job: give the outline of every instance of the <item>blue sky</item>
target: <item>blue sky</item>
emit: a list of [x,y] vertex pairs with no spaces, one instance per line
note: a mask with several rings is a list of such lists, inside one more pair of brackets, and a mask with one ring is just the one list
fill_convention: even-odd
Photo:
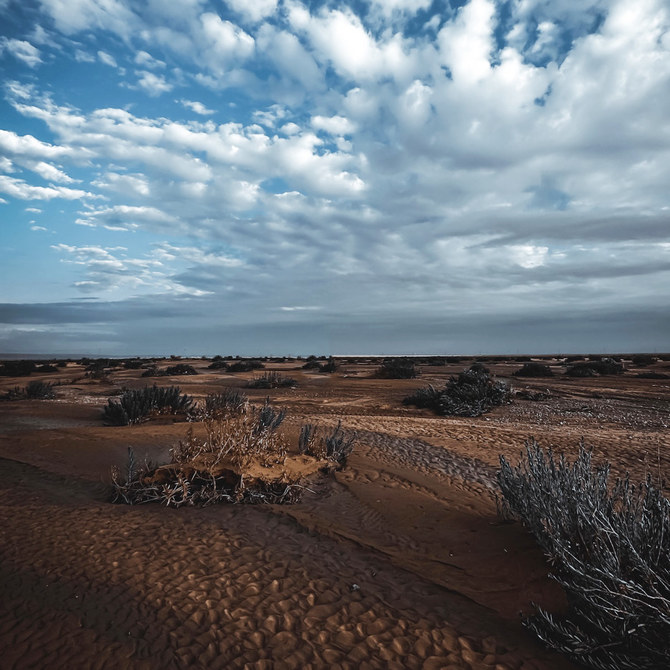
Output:
[[342,2],[257,1],[0,0],[3,19],[0,37],[0,216],[2,223],[0,321],[0,351],[7,353],[102,354],[517,353],[669,350],[670,221],[670,10],[665,0],[551,0],[402,0]]

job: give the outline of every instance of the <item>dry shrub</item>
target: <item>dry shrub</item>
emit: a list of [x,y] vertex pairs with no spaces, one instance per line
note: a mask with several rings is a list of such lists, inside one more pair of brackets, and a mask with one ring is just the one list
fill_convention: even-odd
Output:
[[419,408],[428,408],[439,414],[447,416],[457,416],[476,417],[508,401],[510,397],[510,390],[508,385],[501,381],[496,381],[480,363],[476,363],[469,369],[464,371],[457,376],[451,376],[444,389],[438,389],[432,385],[418,390],[403,400],[404,405],[413,405]]
[[319,430],[312,424],[307,424],[302,426],[299,438],[299,449],[300,453],[310,455],[322,459],[327,459],[335,463],[340,467],[343,467],[348,457],[353,449],[354,437],[347,437],[341,427],[341,421],[338,421],[337,427],[329,434],[317,437]]
[[413,379],[420,375],[420,370],[414,361],[408,358],[393,358],[389,359],[385,359],[375,373],[375,377],[390,379]]
[[555,570],[554,578],[565,588],[569,605],[568,613],[559,620],[543,609],[525,622],[546,644],[586,666],[603,670],[658,670],[670,666],[670,503],[649,478],[639,486],[631,484],[628,476],[611,482],[609,464],[593,467],[591,452],[581,445],[576,461],[570,465],[562,455],[558,460],[531,440],[526,446],[525,457],[517,467],[510,465],[502,455],[498,480],[502,493],[501,509],[506,514],[521,520],[536,538]]

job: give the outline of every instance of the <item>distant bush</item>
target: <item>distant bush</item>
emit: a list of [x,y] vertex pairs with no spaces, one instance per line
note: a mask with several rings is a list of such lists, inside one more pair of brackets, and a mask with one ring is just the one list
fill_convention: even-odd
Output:
[[229,364],[226,361],[222,360],[214,360],[206,367],[213,370],[222,369],[224,370],[229,368]]
[[576,363],[567,369],[565,374],[572,377],[588,377],[602,375],[616,375],[624,373],[624,365],[609,358],[605,357],[600,360]]
[[181,363],[173,366],[170,366],[160,373],[159,372],[159,376],[168,376],[191,375],[197,375],[198,373],[192,365],[186,364]]
[[241,360],[229,365],[228,372],[246,372],[255,370],[264,369],[265,365],[261,362],[257,360]]
[[550,377],[554,375],[549,365],[537,362],[526,362],[522,367],[514,373],[515,376],[520,377]]
[[611,483],[608,464],[593,468],[591,452],[581,445],[576,461],[571,465],[562,457],[556,461],[550,449],[545,452],[534,441],[526,445],[525,459],[515,468],[501,455],[498,482],[502,492],[501,511],[522,521],[535,537],[550,561],[555,578],[566,590],[569,611],[560,620],[541,609],[524,623],[554,650],[567,654],[578,663],[601,670],[635,669],[640,670],[659,670],[670,666],[670,502],[648,478],[644,485],[631,485],[628,475]]
[[0,375],[10,377],[29,376],[37,367],[35,362],[30,360],[5,360],[0,371]]
[[155,385],[138,390],[125,390],[118,401],[110,399],[103,410],[103,419],[107,425],[126,425],[138,423],[152,414],[163,413],[175,414],[189,411],[193,406],[193,399],[189,396],[180,394],[180,389],[176,386],[161,388]]
[[321,364],[321,372],[326,373],[332,373],[336,372],[339,368],[339,364],[334,357],[330,357],[327,361]]
[[57,372],[58,368],[56,366],[49,364],[43,364],[36,367],[35,372],[41,374],[48,374]]
[[143,359],[131,359],[123,361],[123,365],[125,369],[141,369],[144,363]]
[[271,371],[265,373],[259,377],[255,377],[247,383],[248,388],[265,389],[282,388],[295,386],[297,384],[296,380],[292,378],[275,371]]
[[475,369],[475,365],[456,376],[451,376],[443,390],[430,386],[418,390],[403,400],[403,404],[416,406],[422,408],[428,408],[441,415],[475,417],[487,412],[493,408],[509,401],[510,395],[510,387],[503,382],[495,380],[489,373]]
[[309,360],[304,364],[301,367],[302,369],[307,370],[315,370],[319,371],[322,369],[322,365],[315,359],[311,360]]
[[670,375],[664,373],[652,372],[643,372],[636,375],[638,378],[651,379],[669,379]]
[[413,379],[420,375],[420,370],[414,361],[408,358],[392,358],[388,359],[384,359],[381,365],[376,371],[375,376],[379,378],[394,379]]
[[650,354],[640,354],[632,356],[631,360],[634,366],[640,367],[644,367],[652,364],[656,361],[656,357],[655,357]]
[[516,362],[529,362],[531,361],[531,357],[527,356],[518,356],[514,358],[515,363]]
[[159,372],[158,368],[154,365],[150,365],[152,366],[147,367],[141,375],[141,377],[152,377],[159,376]]

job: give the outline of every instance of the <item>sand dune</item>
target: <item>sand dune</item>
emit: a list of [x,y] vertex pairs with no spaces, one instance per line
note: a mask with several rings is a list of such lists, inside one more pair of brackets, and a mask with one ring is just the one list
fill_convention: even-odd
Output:
[[[103,427],[98,417],[105,391],[139,373],[125,371],[109,384],[64,385],[56,401],[3,403],[0,407],[0,644],[3,668],[466,668],[561,670],[574,666],[543,648],[521,627],[518,614],[534,601],[560,611],[563,594],[548,578],[545,560],[521,526],[498,519],[493,496],[498,453],[514,458],[529,435],[574,452],[581,434],[618,467],[642,474],[653,466],[668,472],[668,437],[657,422],[670,397],[667,387],[653,394],[638,393],[642,380],[607,381],[618,395],[609,406],[587,386],[570,385],[556,381],[555,397],[545,404],[520,402],[478,419],[444,419],[399,405],[399,398],[422,383],[347,377],[346,370],[332,377],[290,372],[300,380],[297,389],[270,392],[291,413],[290,430],[305,420],[332,427],[339,422],[357,438],[356,448],[345,469],[315,485],[299,504],[290,506],[220,506],[201,509],[111,505],[106,499],[109,465],[122,462],[129,444],[142,456],[165,460],[168,448],[184,435],[186,425],[168,420],[131,427]],[[244,375],[206,374],[178,383],[194,394],[239,384]]]

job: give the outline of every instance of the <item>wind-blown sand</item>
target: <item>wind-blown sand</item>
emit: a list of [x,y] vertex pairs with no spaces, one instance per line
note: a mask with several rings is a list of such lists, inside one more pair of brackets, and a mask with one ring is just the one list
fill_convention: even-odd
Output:
[[[531,600],[559,612],[564,603],[560,588],[547,578],[548,564],[520,525],[499,520],[493,499],[498,453],[516,460],[527,436],[574,454],[582,435],[595,452],[640,479],[647,471],[669,473],[669,384],[662,380],[626,378],[514,380],[515,387],[551,388],[553,396],[540,404],[521,400],[478,419],[440,418],[399,404],[406,392],[430,382],[441,383],[465,365],[425,369],[422,379],[405,381],[367,379],[374,366],[346,366],[333,377],[295,370],[296,363],[269,365],[298,379],[298,388],[247,392],[256,403],[269,394],[276,405],[288,409],[290,431],[307,422],[333,427],[339,422],[358,439],[346,469],[314,485],[299,504],[290,506],[227,506],[169,509],[155,505],[131,507],[107,503],[110,464],[123,465],[129,444],[138,456],[166,462],[169,447],[185,436],[187,424],[166,418],[133,427],[103,427],[99,411],[113,387],[176,383],[197,396],[243,383],[252,375],[209,372],[204,361],[189,361],[203,373],[195,377],[139,379],[139,371],[115,371],[107,383],[82,380],[59,387],[57,400],[5,402],[0,405],[0,648],[3,668],[426,668],[567,669],[575,666],[543,648],[520,626],[519,611],[532,612]],[[74,365],[43,379],[71,381],[83,374],[81,366]],[[521,367],[518,363],[493,366],[501,376]],[[0,392],[28,380],[2,380]]]

